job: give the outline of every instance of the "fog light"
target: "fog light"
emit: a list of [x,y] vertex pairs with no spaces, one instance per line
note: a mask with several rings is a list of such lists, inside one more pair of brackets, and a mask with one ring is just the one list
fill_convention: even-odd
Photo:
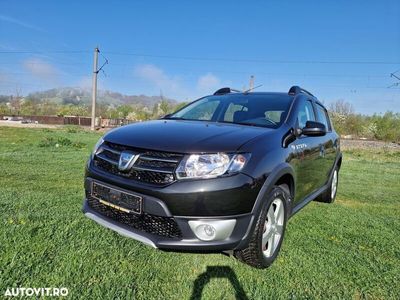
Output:
[[205,241],[222,240],[228,238],[231,234],[233,230],[236,223],[235,219],[231,220],[192,220],[188,222],[191,229],[198,239]]
[[212,237],[215,235],[215,230],[213,226],[209,225],[205,225],[204,227],[204,231],[207,236]]

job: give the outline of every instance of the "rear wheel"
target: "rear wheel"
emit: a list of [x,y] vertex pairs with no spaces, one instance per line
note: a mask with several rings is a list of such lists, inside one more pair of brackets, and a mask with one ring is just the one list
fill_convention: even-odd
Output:
[[326,191],[321,194],[321,195],[317,197],[316,201],[327,203],[332,203],[335,201],[336,197],[339,179],[339,168],[336,166],[333,172],[332,177],[330,181],[329,186]]
[[282,242],[285,230],[287,218],[287,202],[288,196],[284,190],[280,187],[275,187],[269,196],[263,207],[256,224],[255,229],[251,237],[248,247],[239,251],[235,251],[235,257],[247,264],[257,268],[265,268],[271,265],[278,255]]

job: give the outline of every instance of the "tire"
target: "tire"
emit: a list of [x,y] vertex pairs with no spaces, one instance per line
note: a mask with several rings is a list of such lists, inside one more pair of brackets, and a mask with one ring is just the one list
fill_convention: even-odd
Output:
[[326,203],[332,203],[335,201],[336,197],[339,179],[339,169],[336,165],[329,183],[329,186],[326,191],[324,191],[321,195],[316,198],[316,201]]
[[245,248],[234,252],[235,257],[241,261],[253,267],[262,269],[270,266],[274,261],[278,255],[284,236],[288,214],[288,200],[289,196],[282,187],[276,186],[267,197],[259,215],[253,232],[250,238],[249,245]]

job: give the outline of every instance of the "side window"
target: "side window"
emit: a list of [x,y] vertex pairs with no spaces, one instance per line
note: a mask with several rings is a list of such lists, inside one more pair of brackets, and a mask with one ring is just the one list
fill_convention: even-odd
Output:
[[330,125],[329,118],[326,111],[321,105],[318,104],[316,105],[317,109],[317,113],[318,121],[325,125],[327,131],[331,131],[331,127]]
[[315,121],[315,117],[311,101],[306,101],[305,105],[299,110],[298,116],[298,120],[299,128],[303,128],[306,126],[306,122],[309,121]]

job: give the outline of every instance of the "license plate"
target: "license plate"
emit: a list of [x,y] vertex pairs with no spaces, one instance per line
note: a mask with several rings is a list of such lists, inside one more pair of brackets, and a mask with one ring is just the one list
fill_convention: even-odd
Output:
[[129,213],[142,214],[142,197],[115,189],[109,187],[92,181],[92,189],[91,193],[92,197],[96,199],[101,203],[105,205],[123,212]]

